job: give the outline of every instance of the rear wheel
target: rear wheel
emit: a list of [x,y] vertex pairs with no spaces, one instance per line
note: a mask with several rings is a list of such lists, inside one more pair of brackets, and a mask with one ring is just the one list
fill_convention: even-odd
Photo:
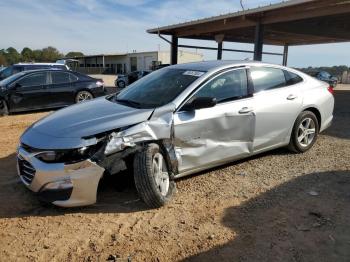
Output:
[[0,116],[5,116],[9,114],[8,108],[7,104],[5,100],[0,100]]
[[303,111],[298,117],[294,125],[290,141],[288,148],[292,151],[297,153],[301,153],[305,152],[311,148],[315,142],[316,142],[319,130],[319,124],[317,118],[313,112],[309,111]]
[[145,146],[144,150],[136,154],[134,160],[134,175],[135,185],[137,190],[140,197],[149,207],[156,208],[160,207],[164,205],[169,202],[173,195],[175,191],[175,182],[171,178],[164,156],[157,144],[150,144]]
[[94,98],[92,94],[88,91],[82,90],[84,91],[79,91],[76,96],[75,101],[77,103],[85,102],[86,101],[90,100]]

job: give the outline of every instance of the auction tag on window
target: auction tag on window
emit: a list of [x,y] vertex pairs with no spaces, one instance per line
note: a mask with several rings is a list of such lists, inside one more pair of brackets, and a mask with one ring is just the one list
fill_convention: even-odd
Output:
[[199,77],[203,75],[205,72],[197,71],[186,71],[182,74],[185,75],[187,75]]

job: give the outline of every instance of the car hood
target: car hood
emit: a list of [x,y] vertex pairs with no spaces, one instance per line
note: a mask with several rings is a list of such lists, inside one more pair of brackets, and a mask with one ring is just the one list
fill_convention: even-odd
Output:
[[129,107],[109,101],[104,97],[90,101],[71,106],[53,113],[40,120],[27,129],[21,138],[21,142],[36,148],[58,148],[77,147],[81,146],[81,138],[91,137],[97,134],[132,125],[145,121],[150,117],[154,109],[140,109]]

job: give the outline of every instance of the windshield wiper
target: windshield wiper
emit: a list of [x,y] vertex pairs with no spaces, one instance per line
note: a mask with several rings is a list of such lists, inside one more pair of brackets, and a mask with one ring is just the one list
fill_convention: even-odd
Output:
[[119,98],[115,99],[116,102],[129,106],[139,108],[141,108],[141,104],[138,102],[126,99],[117,99]]

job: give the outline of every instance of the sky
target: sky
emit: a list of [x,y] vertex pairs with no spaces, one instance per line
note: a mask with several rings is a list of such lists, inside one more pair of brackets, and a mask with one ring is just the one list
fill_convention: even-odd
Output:
[[[54,46],[64,53],[71,51],[80,51],[85,54],[118,53],[137,51],[169,50],[169,45],[157,36],[146,33],[147,29],[233,12],[241,10],[240,1],[234,0],[101,0],[0,0],[0,48],[14,47],[20,51],[27,46],[33,49],[37,49],[49,46]],[[350,42],[341,44],[334,44],[290,47],[288,65],[296,67],[317,66],[350,65]],[[244,9],[251,8],[281,2],[275,0],[243,0]],[[223,59],[239,59],[252,58],[250,54],[223,52]],[[215,42],[179,39],[180,44],[206,45],[216,47]],[[253,50],[253,46],[249,44],[224,43],[224,48],[237,48]],[[198,50],[199,54],[203,52],[205,61],[217,58],[215,51],[208,51]],[[264,55],[263,61],[281,64],[282,57]],[[282,47],[264,46],[264,51],[282,52]]]

